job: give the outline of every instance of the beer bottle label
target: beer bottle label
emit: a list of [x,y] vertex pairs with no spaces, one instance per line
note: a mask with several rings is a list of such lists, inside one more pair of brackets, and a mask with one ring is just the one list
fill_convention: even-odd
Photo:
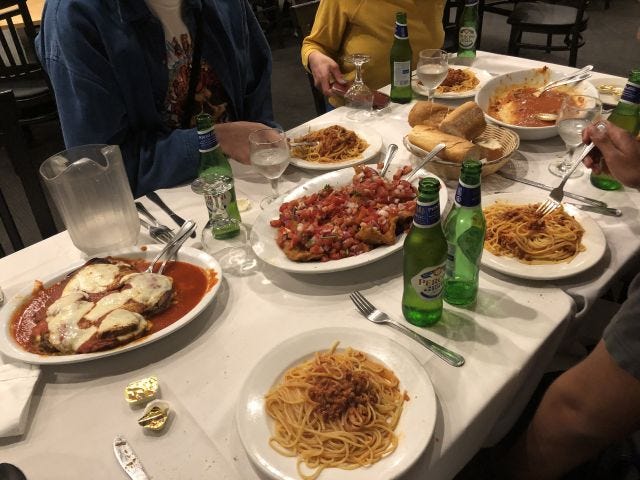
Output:
[[206,153],[214,150],[218,147],[218,143],[214,128],[213,126],[205,130],[198,130],[199,153]]
[[473,185],[469,185],[460,180],[456,191],[455,198],[455,202],[457,206],[462,207],[475,207],[480,205],[481,197],[481,193],[480,184]]
[[401,87],[405,87],[410,85],[411,69],[411,63],[409,60],[404,62],[393,62],[393,66],[394,70],[393,75],[393,86]]
[[442,294],[444,284],[445,264],[444,263],[434,266],[428,266],[423,269],[411,279],[411,284],[416,293],[422,298],[426,300],[431,300],[438,299]]
[[477,33],[475,28],[471,26],[461,26],[459,33],[459,47],[463,49],[474,49],[477,38]]
[[636,104],[640,103],[640,85],[632,82],[628,82],[625,86],[623,92],[621,96],[620,101],[627,103],[631,103]]
[[430,228],[440,224],[440,209],[439,200],[434,201],[429,203],[425,202],[417,201],[416,209],[413,220],[413,225],[419,228]]
[[394,37],[398,39],[407,39],[408,37],[408,31],[407,24],[403,24],[396,22],[396,26],[395,30]]

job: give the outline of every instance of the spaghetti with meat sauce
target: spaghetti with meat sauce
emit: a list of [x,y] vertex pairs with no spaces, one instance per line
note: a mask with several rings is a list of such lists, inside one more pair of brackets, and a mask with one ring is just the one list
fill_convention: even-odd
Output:
[[397,449],[398,438],[394,431],[400,419],[404,402],[409,400],[408,392],[401,392],[398,379],[392,371],[372,360],[365,353],[351,348],[337,352],[338,341],[328,351],[316,353],[313,358],[289,369],[278,384],[265,395],[265,411],[275,421],[269,443],[274,450],[288,457],[297,457],[297,471],[301,478],[308,480],[317,478],[325,468],[333,467],[349,470],[373,464]]
[[409,229],[416,205],[416,190],[410,183],[399,178],[411,168],[407,165],[397,171],[392,180],[384,179],[371,167],[357,167],[351,183],[341,187],[325,186],[321,191],[281,204],[279,211],[279,218],[271,221],[270,225],[277,229],[276,242],[290,260],[303,262],[335,260],[358,255],[369,251],[377,246],[395,244],[397,235]]
[[291,152],[292,156],[311,162],[324,163],[336,163],[359,158],[362,158],[362,153],[368,148],[369,144],[354,132],[339,125],[333,125],[328,127],[315,131],[294,139],[295,142],[307,142],[312,143],[317,142],[317,145],[305,146],[297,146],[292,148]]
[[536,210],[540,204],[516,205],[500,202],[483,209],[487,225],[484,248],[495,255],[510,257],[527,264],[554,264],[564,262],[569,262],[579,253],[586,249],[581,242],[584,234],[584,230],[577,220],[566,213],[562,207],[544,216]]

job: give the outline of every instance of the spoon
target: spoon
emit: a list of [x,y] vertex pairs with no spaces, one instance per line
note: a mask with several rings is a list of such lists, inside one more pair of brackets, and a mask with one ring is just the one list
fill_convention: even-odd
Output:
[[552,88],[559,86],[578,82],[587,79],[592,75],[589,72],[593,69],[593,65],[587,65],[581,69],[558,79],[550,82],[543,86],[537,89],[534,93],[534,95],[539,96],[546,91]]
[[145,273],[154,273],[154,268],[158,262],[162,259],[160,267],[156,273],[161,274],[163,271],[166,264],[178,251],[190,235],[196,228],[195,222],[191,220],[187,220],[181,227],[172,240],[166,244],[166,245],[150,263]]
[[533,115],[541,121],[549,122],[553,122],[552,123],[556,121],[558,117],[558,115],[554,113],[537,113]]
[[[406,177],[405,180],[410,181],[413,176],[428,162],[434,158],[439,152],[446,148],[446,145],[443,143],[438,143],[426,156],[420,158],[422,159]],[[425,150],[422,151],[426,152]]]
[[384,160],[382,169],[380,172],[380,177],[384,177],[390,165],[392,160],[396,153],[398,149],[398,145],[391,143],[386,151],[386,155]]

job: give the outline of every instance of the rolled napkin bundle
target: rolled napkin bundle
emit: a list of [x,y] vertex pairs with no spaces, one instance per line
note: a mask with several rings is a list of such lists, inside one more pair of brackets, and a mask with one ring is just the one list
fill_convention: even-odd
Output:
[[33,390],[41,372],[40,368],[36,366],[18,362],[12,363],[0,357],[0,395],[3,407],[0,414],[0,437],[9,437],[23,434],[25,430],[30,401],[32,396]]
[[408,139],[412,144],[430,152],[438,143],[444,143],[447,148],[438,154],[438,157],[445,161],[457,163],[462,163],[464,159],[477,160],[482,157],[482,148],[463,138],[447,134],[437,129],[424,125],[415,125],[408,135]]

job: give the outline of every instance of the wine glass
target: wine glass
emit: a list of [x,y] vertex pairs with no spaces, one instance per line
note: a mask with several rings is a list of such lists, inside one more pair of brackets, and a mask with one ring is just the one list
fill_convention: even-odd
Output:
[[439,49],[424,49],[419,52],[419,58],[417,66],[417,75],[424,88],[428,90],[428,100],[433,102],[434,95],[437,87],[442,83],[447,76],[448,72],[448,53]]
[[[566,95],[559,110],[556,125],[560,136],[565,143],[567,152],[563,159],[548,166],[549,171],[555,175],[562,177],[571,168],[574,151],[582,142],[582,132],[584,128],[595,121],[600,115],[602,108],[602,102],[597,98],[586,95]],[[578,177],[583,174],[582,169],[577,169],[571,176],[571,178]]]
[[363,65],[371,60],[371,56],[366,54],[357,53],[343,57],[345,62],[352,63],[355,67],[355,78],[352,84],[345,94],[345,104],[350,110],[346,115],[349,119],[357,121],[362,121],[371,117],[372,113],[374,94],[363,81]]
[[280,177],[290,162],[290,158],[289,145],[285,134],[281,128],[266,128],[252,132],[249,136],[250,158],[251,163],[258,173],[270,180],[272,191],[272,195],[263,198],[260,203],[261,208],[263,209],[279,196],[278,189],[278,182]]

